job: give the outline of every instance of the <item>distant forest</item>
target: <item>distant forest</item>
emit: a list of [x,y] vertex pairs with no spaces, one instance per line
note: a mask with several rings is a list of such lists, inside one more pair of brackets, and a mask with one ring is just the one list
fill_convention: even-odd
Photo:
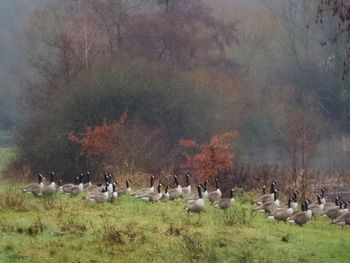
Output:
[[[179,169],[181,160],[178,156],[181,146],[178,141],[189,140],[199,145],[211,145],[213,139],[228,132],[238,131],[229,147],[237,164],[282,165],[293,171],[315,167],[325,169],[349,169],[350,164],[350,78],[347,71],[348,35],[341,32],[339,18],[320,5],[320,0],[266,0],[262,1],[230,0],[41,0],[13,0],[0,2],[0,130],[12,132],[18,151],[18,159],[14,167],[29,167],[34,171],[42,169],[54,169],[66,175],[77,172],[82,168],[102,170],[114,164],[120,170],[132,167],[148,171],[163,169]],[[92,134],[112,132],[123,114],[127,117],[118,137],[111,141],[110,155],[82,154],[81,140]],[[194,151],[190,146],[186,153]]]

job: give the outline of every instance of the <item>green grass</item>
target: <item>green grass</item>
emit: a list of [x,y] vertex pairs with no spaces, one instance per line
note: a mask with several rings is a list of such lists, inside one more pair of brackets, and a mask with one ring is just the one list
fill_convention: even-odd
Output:
[[15,154],[15,150],[14,147],[0,147],[0,176],[1,178],[1,174],[6,168],[9,163],[9,161],[13,158]]
[[267,221],[264,215],[251,213],[251,205],[237,202],[227,216],[220,210],[215,209],[208,204],[202,216],[192,215],[188,218],[184,210],[184,202],[180,200],[162,203],[148,203],[129,197],[122,197],[114,203],[96,204],[83,199],[83,195],[76,197],[59,194],[50,198],[36,198],[28,194],[21,194],[18,185],[13,186],[3,181],[0,190],[0,262],[200,262],[348,262],[350,246],[350,228],[343,229],[329,224],[328,220],[319,217],[317,221],[312,221],[303,227]]

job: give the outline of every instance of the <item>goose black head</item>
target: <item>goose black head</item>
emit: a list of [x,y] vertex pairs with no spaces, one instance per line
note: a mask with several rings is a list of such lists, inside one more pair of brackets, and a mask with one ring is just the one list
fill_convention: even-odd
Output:
[[291,208],[292,198],[289,198],[288,201],[288,208]]
[[76,178],[75,176],[75,180],[74,184],[77,185],[78,185],[78,183],[80,179],[81,178],[77,176]]
[[87,170],[86,175],[87,181],[90,182],[90,172],[88,171]]
[[53,170],[50,174],[50,179],[51,183],[54,182],[54,177],[55,173]]
[[165,188],[165,193],[168,193],[169,187],[169,186],[168,184]]
[[236,189],[231,189],[230,192],[230,198],[232,199],[234,194],[234,190]]
[[62,186],[63,184],[61,179],[59,179],[57,183],[59,186]]

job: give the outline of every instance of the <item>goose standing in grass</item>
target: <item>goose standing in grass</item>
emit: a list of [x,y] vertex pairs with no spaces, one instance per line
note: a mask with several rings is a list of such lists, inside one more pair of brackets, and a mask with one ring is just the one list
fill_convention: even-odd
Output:
[[231,207],[234,203],[235,200],[233,194],[234,196],[234,189],[231,189],[230,192],[230,198],[221,198],[220,200],[215,202],[214,205],[216,207],[222,209],[226,212],[227,209]]
[[303,202],[302,205],[302,211],[299,212],[288,218],[287,217],[288,222],[297,224],[297,225],[301,226],[307,223],[312,217],[312,212],[309,208],[308,210],[308,204],[307,202]]
[[[91,185],[86,187],[86,189],[84,186],[84,191],[88,192],[89,193],[97,193],[101,192],[104,188],[103,184],[97,185],[91,184]],[[108,182],[109,181],[109,177],[107,173],[104,173],[104,182],[106,186]]]
[[341,196],[337,195],[334,201],[335,202],[328,202],[324,203],[324,210],[327,210],[331,208],[338,207],[339,207],[341,198],[339,197]]
[[327,209],[321,213],[323,216],[327,217],[333,221],[333,220],[342,215],[343,203],[342,201],[339,201],[339,199],[336,199],[336,204],[340,204],[331,207]]
[[74,178],[74,184],[70,183],[69,183],[62,185],[62,191],[65,193],[67,193],[69,189],[77,185],[78,185],[79,179],[78,175],[77,177]]
[[287,207],[279,208],[275,207],[268,218],[269,219],[280,221],[284,221],[286,224],[287,218],[288,218],[292,216],[294,211],[292,207],[292,199],[291,197],[288,201],[288,205]]
[[109,199],[109,192],[108,194],[107,183],[103,188],[101,192],[98,192],[87,197],[88,200],[93,201],[99,203],[103,202],[107,202]]
[[294,191],[293,194],[291,204],[291,206],[293,210],[293,212],[296,212],[298,209],[298,196],[299,192],[298,191]]
[[274,197],[274,194],[276,186],[276,182],[274,180],[271,184],[270,189],[270,193],[268,194],[266,194],[266,187],[264,184],[263,189],[263,195],[255,199],[253,203],[255,203],[259,205],[266,202],[273,201]]
[[81,175],[78,177],[76,177],[76,181],[78,184],[71,187],[69,187],[65,189],[63,187],[64,192],[72,195],[75,196],[79,194],[83,191],[83,181],[82,183],[83,176]]
[[169,185],[167,185],[164,190],[164,194],[162,196],[160,200],[162,201],[166,201],[169,200],[169,195],[168,191],[169,189]]
[[[208,195],[207,187],[208,181],[207,179],[203,184],[199,184],[199,185],[203,190],[201,191],[203,199],[206,199]],[[187,197],[186,196],[186,200],[194,200],[199,199],[199,195],[198,192],[195,194],[191,195]]]
[[57,186],[54,180],[55,173],[53,170],[50,174],[50,184],[46,186],[49,188],[50,188],[53,192],[57,190],[56,189]]
[[182,193],[182,188],[178,181],[178,179],[177,175],[174,175],[174,180],[176,187],[177,188],[171,189],[168,191],[169,195],[169,199],[172,200],[176,199],[180,197],[181,197]]
[[132,194],[132,190],[130,186],[131,179],[130,181],[130,179],[126,179],[125,182],[125,188],[118,189],[118,195],[130,195]]
[[182,187],[182,195],[183,197],[187,197],[190,196],[191,192],[190,177],[191,176],[188,172],[185,176],[186,180],[186,186],[184,187]]
[[203,209],[205,205],[205,203],[202,195],[201,186],[197,186],[198,196],[199,198],[195,200],[191,200],[187,201],[187,203],[186,208],[185,208],[189,216],[189,213],[196,213],[200,214],[200,213]]
[[342,226],[342,230],[343,229],[345,225],[350,225],[350,213],[348,212],[346,213],[345,213],[341,215],[335,219],[334,220],[331,224],[335,224],[340,225]]
[[278,208],[280,203],[278,199],[279,195],[278,193],[278,189],[275,189],[274,194],[274,198],[273,200],[262,203],[262,204],[255,208],[255,211],[261,212],[270,213],[276,209]]
[[60,178],[57,183],[57,192],[63,192],[62,186],[63,187],[62,181]]
[[117,184],[115,181],[112,185],[112,192],[109,196],[109,199],[113,201],[114,200],[118,198],[117,185]]
[[38,173],[38,183],[31,183],[23,187],[22,190],[23,193],[32,193],[33,189],[34,190],[36,191],[38,188],[42,190],[44,186],[44,182],[45,178],[41,173]]
[[141,199],[147,201],[159,201],[161,199],[162,195],[161,188],[162,184],[160,183],[159,183],[157,188],[157,192],[149,192],[140,196]]
[[211,202],[216,202],[220,200],[222,194],[220,189],[219,187],[218,180],[216,177],[215,182],[216,190],[212,192],[210,192],[206,198]]
[[137,191],[132,195],[136,195],[134,196],[139,197],[145,194],[147,194],[153,192],[154,192],[154,177],[152,174],[150,177],[150,187],[142,188]]
[[309,205],[309,209],[312,211],[312,215],[315,220],[316,220],[316,216],[320,214],[324,211],[324,205],[321,200],[321,196],[319,193],[317,196],[317,202],[318,200],[317,204],[312,203],[314,204]]

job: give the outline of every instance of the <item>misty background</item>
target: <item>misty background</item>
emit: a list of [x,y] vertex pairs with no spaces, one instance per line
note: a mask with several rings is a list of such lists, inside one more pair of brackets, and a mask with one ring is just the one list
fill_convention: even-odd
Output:
[[[227,26],[231,23],[235,28],[230,34],[228,28],[222,27],[223,32],[227,34],[221,51],[216,47],[204,54],[205,46],[197,61],[185,61],[181,54],[182,50],[179,46],[174,57],[171,53],[166,58],[153,54],[148,34],[144,35],[131,28],[132,35],[124,31],[126,41],[138,45],[133,48],[132,59],[119,57],[124,55],[120,51],[115,57],[127,66],[116,66],[115,70],[119,72],[128,67],[133,68],[127,61],[142,57],[159,60],[189,71],[195,78],[205,82],[209,90],[196,95],[198,110],[204,112],[208,109],[208,119],[200,122],[210,123],[209,118],[215,119],[208,127],[193,120],[186,122],[194,130],[170,132],[162,151],[183,136],[203,142],[216,133],[234,129],[241,133],[234,146],[238,162],[275,165],[303,168],[307,166],[323,169],[348,169],[350,154],[350,115],[349,76],[343,74],[344,38],[325,46],[320,44],[336,26],[330,18],[322,27],[315,23],[316,11],[315,7],[316,1],[289,0],[205,0],[205,4],[210,7],[216,24],[220,21]],[[5,0],[1,0],[0,5],[0,124],[3,144],[19,142],[23,159],[35,156],[24,140],[34,147],[44,138],[53,145],[59,141],[52,130],[59,131],[63,126],[50,129],[50,120],[43,124],[48,116],[43,114],[53,107],[59,112],[61,108],[53,105],[57,98],[68,96],[61,90],[50,97],[41,97],[37,91],[50,86],[50,81],[56,82],[57,86],[64,86],[62,79],[53,71],[58,58],[50,41],[56,29],[57,19],[68,17],[98,9],[98,5],[87,11],[79,6],[80,1]],[[62,157],[66,148],[52,147],[58,151],[51,155],[38,146],[37,157],[30,161],[35,168],[44,164],[55,166],[56,160]],[[77,86],[87,85],[78,74],[80,64],[75,64],[70,82]],[[34,132],[39,123],[43,125],[40,129],[51,136],[30,140],[25,136]],[[91,49],[97,57],[100,51],[98,45],[107,35],[97,35]],[[68,34],[74,40],[83,34],[81,26],[78,31],[72,17],[72,32]],[[82,126],[97,124],[112,115],[102,113],[99,120],[81,121]],[[61,138],[66,138],[68,129],[80,128],[72,124],[78,119],[72,118]],[[143,7],[142,12],[158,12],[151,4]],[[209,97],[216,98],[211,110],[206,102]],[[48,80],[42,73],[44,69],[52,73],[52,79]],[[101,33],[98,22],[94,31],[86,34]],[[200,113],[190,108],[186,112],[193,112],[192,119]],[[91,82],[101,83],[96,76]],[[102,64],[100,57],[94,65]],[[101,56],[107,56],[107,48]],[[189,100],[185,103],[189,105],[194,102]],[[95,93],[91,93],[93,98],[98,97]],[[81,112],[88,111],[81,106]],[[154,65],[156,71],[161,69]],[[129,106],[128,112],[133,113]],[[187,85],[185,80],[182,85]]]

